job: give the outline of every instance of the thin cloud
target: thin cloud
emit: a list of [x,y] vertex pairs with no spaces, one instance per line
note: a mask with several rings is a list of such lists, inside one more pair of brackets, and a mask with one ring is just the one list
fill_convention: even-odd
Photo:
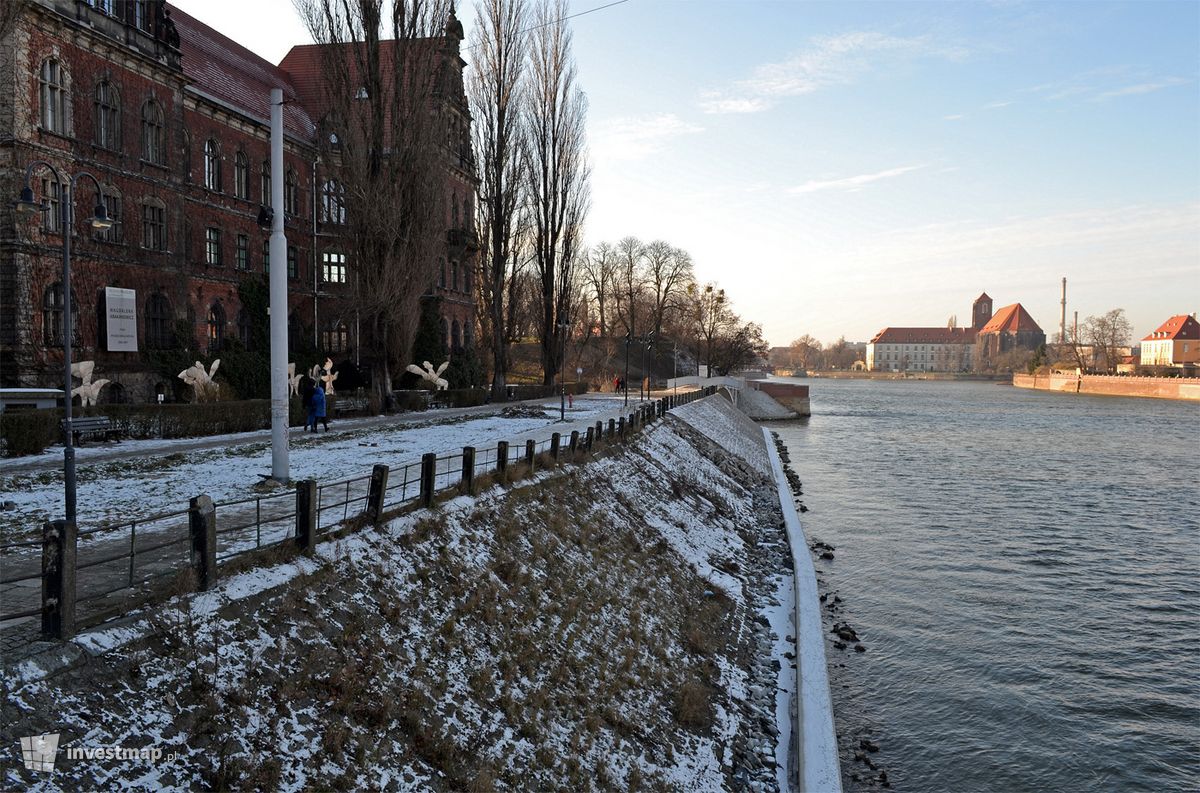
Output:
[[848,192],[856,191],[864,185],[878,181],[897,177],[927,167],[923,164],[899,167],[869,174],[864,174],[832,180],[811,180],[801,185],[787,189],[790,194],[804,194],[827,190],[840,190]]
[[671,141],[683,136],[698,134],[704,131],[702,127],[685,121],[672,113],[660,113],[638,117],[618,117],[599,122],[590,132],[593,150],[599,157],[623,160],[635,160],[644,158],[664,149]]
[[997,101],[986,104],[983,109],[997,109],[1009,106],[1014,103],[1011,101]]
[[861,76],[902,58],[933,57],[960,60],[968,54],[966,48],[940,45],[928,36],[903,38],[870,31],[859,31],[834,36],[813,38],[808,47],[784,61],[763,64],[757,67],[748,79],[737,81],[725,88],[706,91],[701,94],[699,104],[705,113],[744,113],[761,112],[771,108],[781,99],[805,95],[828,87],[852,83]]
[[1074,98],[1085,101],[1100,102],[1122,97],[1146,94],[1172,87],[1192,83],[1189,79],[1174,76],[1166,77],[1155,77],[1142,71],[1120,66],[1113,66],[1088,71],[1060,80],[1041,84],[1022,90],[1026,93],[1040,94],[1048,101],[1057,101]]
[[1187,79],[1175,77],[1170,77],[1159,81],[1151,82],[1146,82],[1104,92],[1097,95],[1093,101],[1102,101],[1118,97],[1145,94],[1188,83]]
[[943,120],[950,121],[956,121],[964,119],[966,116],[963,114],[954,114],[950,115],[943,116]]

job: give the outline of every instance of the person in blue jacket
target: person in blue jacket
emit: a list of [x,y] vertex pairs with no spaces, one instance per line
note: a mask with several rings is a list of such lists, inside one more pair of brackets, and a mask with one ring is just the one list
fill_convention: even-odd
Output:
[[317,432],[317,421],[322,422],[327,433],[329,426],[326,414],[326,397],[324,389],[319,380],[314,390],[311,401],[310,414],[312,416],[311,423],[314,432]]

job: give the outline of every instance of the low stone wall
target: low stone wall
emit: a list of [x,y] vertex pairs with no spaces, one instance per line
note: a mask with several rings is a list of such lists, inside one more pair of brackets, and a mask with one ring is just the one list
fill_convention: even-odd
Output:
[[809,386],[790,383],[785,383],[769,381],[752,381],[747,384],[749,388],[757,390],[771,397],[788,409],[793,410],[799,417],[811,416],[811,411],[809,395]]
[[1013,374],[1013,385],[1021,388],[1098,395],[1157,398],[1200,401],[1200,378],[1173,378],[1085,375],[1081,377],[1073,374],[1054,373],[1034,375]]

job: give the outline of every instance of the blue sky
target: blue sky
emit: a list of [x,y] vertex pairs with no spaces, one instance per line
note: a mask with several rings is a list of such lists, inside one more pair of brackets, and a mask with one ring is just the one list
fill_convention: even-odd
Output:
[[[1124,307],[1139,339],[1172,314],[1200,311],[1200,3],[830,3],[631,0],[572,20],[580,80],[590,99],[589,132],[594,168],[588,238],[615,240],[627,234],[667,240],[692,252],[700,278],[724,285],[742,316],[762,323],[773,345],[810,333],[822,340],[866,340],[885,325],[944,325],[951,315],[968,325],[971,301],[984,290],[1000,305],[1021,301],[1050,335],[1058,328],[1060,278],[1068,278],[1068,308],[1082,317]],[[306,40],[287,1],[176,0],[181,7],[277,63],[293,41]],[[573,13],[605,4],[572,2]]]

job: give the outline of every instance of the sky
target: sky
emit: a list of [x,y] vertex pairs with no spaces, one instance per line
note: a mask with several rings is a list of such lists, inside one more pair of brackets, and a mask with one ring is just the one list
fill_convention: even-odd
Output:
[[[1062,278],[1067,278],[1068,321],[1124,308],[1138,340],[1172,315],[1200,311],[1200,2],[821,2],[705,0],[628,0],[571,19],[580,82],[588,97],[592,205],[585,234],[590,243],[630,236],[668,241],[693,255],[699,280],[722,286],[743,318],[761,323],[773,346],[809,334],[822,341],[867,341],[884,326],[970,325],[971,302],[985,290],[997,308],[1020,301],[1051,338],[1058,330]],[[173,0],[183,9],[276,64],[293,44],[310,41],[288,0]],[[597,9],[612,0],[574,0],[571,14]],[[460,1],[459,14],[470,32],[475,7]]]

